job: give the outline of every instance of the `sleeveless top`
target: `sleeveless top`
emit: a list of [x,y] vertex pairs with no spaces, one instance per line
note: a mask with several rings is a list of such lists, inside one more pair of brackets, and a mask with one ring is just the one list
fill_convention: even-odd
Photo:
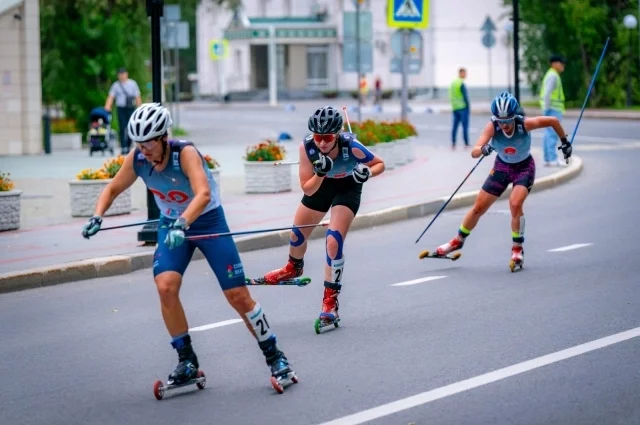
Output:
[[[356,139],[352,133],[340,133],[337,137],[337,148],[340,152],[333,162],[333,167],[325,177],[337,179],[347,177],[353,175],[353,170],[358,163],[366,163],[372,160],[374,156],[369,150]],[[312,163],[318,159],[320,152],[313,139],[313,135],[308,135],[304,140],[304,145],[307,156]],[[353,153],[353,148],[357,148],[364,153],[365,157],[364,159],[357,158]]]
[[531,153],[531,135],[524,127],[524,117],[520,115],[516,115],[514,121],[514,132],[510,135],[506,135],[502,130],[496,120],[492,117],[492,122],[494,126],[494,135],[491,142],[491,146],[495,149],[497,154],[500,159],[507,163],[518,163],[523,161],[529,157]]
[[[194,146],[192,142],[180,140],[170,140],[167,149],[170,158],[164,170],[158,171],[153,168],[153,164],[148,161],[137,147],[135,151],[134,164],[134,171],[144,182],[153,195],[160,211],[161,215],[170,219],[177,219],[186,209],[195,196],[189,180],[180,165],[180,152],[186,146]],[[198,150],[198,153],[202,160],[202,166],[208,179],[211,195],[211,199],[202,213],[203,214],[219,207],[221,203],[218,186],[203,157]]]

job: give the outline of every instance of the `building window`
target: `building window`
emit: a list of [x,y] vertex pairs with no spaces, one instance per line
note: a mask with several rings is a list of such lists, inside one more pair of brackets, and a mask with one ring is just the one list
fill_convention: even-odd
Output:
[[329,48],[325,44],[320,46],[307,46],[307,50],[306,54],[307,58],[307,89],[326,89],[329,83],[328,72],[328,68]]

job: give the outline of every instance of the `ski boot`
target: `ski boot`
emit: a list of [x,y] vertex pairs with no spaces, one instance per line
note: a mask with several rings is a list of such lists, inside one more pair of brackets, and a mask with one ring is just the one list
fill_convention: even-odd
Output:
[[338,295],[340,292],[341,284],[326,282],[325,280],[325,286],[321,312],[318,319],[315,322],[314,327],[316,334],[320,334],[322,328],[333,325],[335,328],[339,327],[340,318],[338,312],[339,306],[338,299]]
[[296,259],[290,256],[289,259],[285,266],[267,273],[261,278],[251,279],[247,279],[247,285],[290,285],[305,286],[310,283],[311,279],[302,276],[304,263],[303,259]]
[[179,362],[176,368],[169,376],[166,385],[163,385],[161,381],[157,380],[154,384],[154,394],[157,400],[161,400],[164,396],[165,391],[171,390],[193,384],[196,384],[198,389],[204,389],[206,384],[206,378],[204,372],[198,369],[199,365],[197,357],[192,348],[190,336],[183,337],[184,346],[176,348],[176,341],[171,343],[178,352]]
[[285,388],[292,384],[298,383],[298,379],[295,373],[291,368],[287,358],[277,347],[275,336],[266,341],[258,343],[260,346],[265,356],[267,365],[268,365],[271,371],[271,376],[270,381],[273,387],[279,394],[283,393]]
[[518,245],[514,244],[512,248],[512,254],[509,266],[512,273],[517,269],[516,268],[522,269],[524,261],[523,255],[524,253],[522,245]]
[[419,259],[430,258],[434,258],[449,259],[453,261],[457,260],[462,254],[459,252],[453,252],[461,249],[464,244],[464,240],[457,234],[451,241],[436,248],[435,252],[431,253],[427,249],[419,254]]

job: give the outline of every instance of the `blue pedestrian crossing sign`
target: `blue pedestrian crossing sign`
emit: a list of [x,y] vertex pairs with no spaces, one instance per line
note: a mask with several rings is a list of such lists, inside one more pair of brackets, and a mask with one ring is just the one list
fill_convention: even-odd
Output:
[[388,0],[387,21],[388,26],[396,28],[413,29],[423,29],[428,26],[429,10],[429,0]]
[[224,39],[218,40],[212,40],[210,43],[210,56],[212,60],[219,60],[227,57],[229,49],[229,44],[228,40]]

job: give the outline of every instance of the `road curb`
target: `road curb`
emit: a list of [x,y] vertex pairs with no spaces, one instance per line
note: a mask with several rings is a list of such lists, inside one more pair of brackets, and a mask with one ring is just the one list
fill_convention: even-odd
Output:
[[[0,293],[5,293],[37,288],[78,281],[127,274],[143,269],[151,268],[153,263],[153,252],[145,252],[131,254],[111,256],[61,264],[15,272],[0,274]],[[428,216],[436,213],[448,198],[448,196],[425,202],[389,208],[356,216],[350,229],[355,230],[375,227],[401,221]],[[239,252],[246,252],[289,245],[289,231],[282,231],[235,239]],[[583,171],[583,160],[574,155],[569,166],[555,173],[536,180],[532,191],[537,192],[557,186],[578,176]],[[475,190],[457,194],[448,205],[447,211],[472,205],[479,190]],[[310,234],[310,239],[324,238],[325,230],[319,226]],[[204,258],[200,251],[196,250],[193,260]],[[507,198],[511,192],[510,187],[501,198]]]

